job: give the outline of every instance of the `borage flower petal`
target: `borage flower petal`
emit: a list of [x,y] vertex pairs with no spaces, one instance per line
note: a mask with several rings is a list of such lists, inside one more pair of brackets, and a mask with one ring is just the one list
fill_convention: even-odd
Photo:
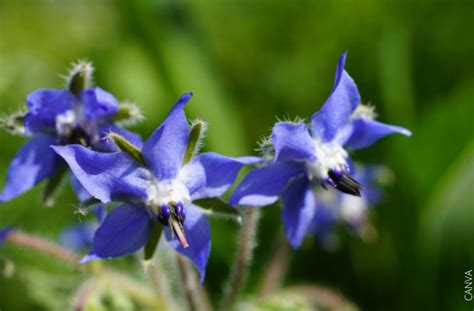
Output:
[[[71,71],[68,81],[68,86],[67,90],[49,89],[41,89],[34,91],[26,97],[28,111],[25,116],[21,118],[25,127],[24,135],[33,134],[32,142],[26,144],[13,161],[4,193],[0,195],[0,202],[11,199],[31,188],[41,180],[51,177],[58,177],[46,186],[54,189],[59,185],[59,181],[62,177],[59,173],[64,163],[52,150],[47,150],[49,145],[63,145],[80,144],[94,150],[109,152],[116,150],[115,146],[104,140],[104,136],[111,130],[121,134],[138,146],[142,145],[141,139],[137,135],[117,127],[113,122],[113,118],[119,109],[118,101],[109,93],[98,87],[89,87],[93,69],[91,64],[86,62],[79,62]],[[81,199],[89,199],[83,188],[78,181],[72,185]],[[45,143],[38,144],[46,140],[50,140]],[[50,138],[45,138],[45,134]]]
[[[324,221],[316,222],[318,227],[328,228],[328,223],[339,216],[327,217],[325,202],[319,199],[321,193],[332,193],[328,186],[340,191],[337,196],[348,198],[347,194],[359,197],[364,187],[352,177],[354,173],[349,154],[345,146],[355,149],[368,146],[383,136],[394,133],[410,135],[409,131],[400,127],[383,124],[373,120],[374,114],[372,109],[360,104],[360,96],[353,80],[344,69],[346,52],[339,59],[333,88],[330,95],[320,110],[311,116],[311,134],[307,129],[305,124],[299,123],[277,122],[272,131],[272,144],[275,152],[273,162],[267,161],[266,167],[252,170],[239,184],[230,199],[231,204],[262,206],[274,203],[282,195],[285,206],[282,215],[286,234],[293,247],[298,247],[305,233],[311,226],[312,218],[320,218]],[[355,208],[353,203],[349,208],[337,213],[345,213],[345,218],[352,223],[362,223],[364,219],[364,208]],[[362,202],[366,199],[349,197],[351,202]],[[270,149],[266,158],[273,155]],[[325,190],[319,189],[320,184]]]
[[25,144],[15,156],[8,169],[6,184],[3,191],[0,195],[0,202],[4,202],[14,198],[30,189],[43,180],[53,175],[57,170],[61,163],[61,159],[50,149],[50,145],[55,142],[55,138],[45,135],[37,135]]
[[153,223],[148,214],[145,208],[124,204],[115,208],[108,214],[95,233],[92,248],[88,255],[83,258],[80,263],[83,264],[98,259],[107,259],[121,256],[135,252],[145,245],[149,238],[152,229]]
[[257,157],[241,157],[235,158],[227,157],[211,152],[200,154],[185,165],[181,171],[180,176],[188,188],[190,192],[192,199],[209,198],[221,196],[234,182],[239,172],[243,165],[257,164],[263,160]]
[[352,149],[358,149],[366,147],[374,143],[385,136],[392,134],[398,133],[407,136],[411,136],[411,132],[405,128],[397,126],[385,124],[371,119],[365,118],[354,119],[352,126],[353,128],[352,133],[347,142],[346,146]]
[[75,100],[74,95],[65,90],[49,89],[39,89],[29,94],[26,99],[29,112],[25,115],[24,122],[27,131],[31,133],[44,132],[50,132],[54,133],[56,126],[56,117],[73,107]]
[[274,161],[295,160],[314,160],[315,158],[314,154],[315,146],[312,138],[305,124],[299,124],[284,122],[277,122],[273,128],[272,133],[272,141],[275,151],[275,157]]
[[94,87],[85,90],[81,92],[80,96],[83,104],[84,112],[86,119],[89,120],[100,118],[111,117],[116,114],[119,108],[119,104],[112,94],[109,93],[98,87]]
[[96,152],[79,145],[70,145],[66,146],[51,146],[65,160],[76,177],[87,191],[93,196],[105,203],[116,201],[132,202],[136,200],[142,200],[147,198],[147,188],[149,183],[150,177],[147,171],[141,168],[138,162],[125,153],[121,152],[107,153],[102,153]]
[[271,204],[275,202],[284,190],[290,179],[304,172],[304,168],[300,165],[296,165],[288,163],[283,162],[279,163],[276,163],[269,166],[252,170],[242,181],[237,187],[231,196],[230,203],[234,205],[239,205],[262,206]]
[[197,207],[193,205],[188,205],[186,212],[186,219],[184,223],[184,227],[190,247],[184,248],[180,243],[173,235],[169,227],[165,227],[165,232],[166,238],[171,247],[191,260],[199,272],[200,274],[200,280],[202,284],[205,277],[205,270],[208,260],[211,246],[210,225],[204,213]]
[[336,136],[338,131],[349,119],[353,112],[360,103],[360,96],[356,85],[354,81],[344,69],[347,53],[346,51],[340,58],[337,67],[334,85],[330,95],[320,110],[311,116],[311,120],[312,132],[313,136],[320,136],[326,141],[332,141]]
[[159,180],[175,178],[182,164],[189,137],[189,126],[183,109],[188,102],[192,98],[192,93],[185,93],[174,106],[165,120],[161,125],[148,139],[144,144],[142,152],[146,162],[152,171],[155,177]]
[[311,226],[316,208],[315,194],[314,194],[309,181],[306,177],[301,177],[294,180],[283,193],[284,208],[281,217],[284,224],[285,233],[292,246],[295,248],[299,247],[306,233]]
[[[199,271],[203,281],[210,248],[210,231],[209,224],[203,212],[192,204],[193,199],[220,196],[232,185],[243,165],[259,163],[262,159],[255,157],[230,158],[213,153],[206,153],[191,159],[188,163],[183,163],[183,158],[189,143],[189,128],[183,108],[192,96],[186,92],[174,106],[166,119],[144,144],[142,149],[136,148],[123,136],[118,140],[113,140],[121,151],[112,153],[100,153],[86,148],[80,145],[71,145],[63,147],[53,147],[56,152],[64,158],[82,186],[92,195],[103,202],[115,201],[131,203],[115,208],[103,221],[94,238],[94,244],[91,252],[82,262],[87,262],[94,259],[117,257],[136,251],[146,243],[151,233],[151,226],[158,222],[164,226],[167,239],[173,248],[192,260]],[[122,244],[118,236],[128,236]],[[144,228],[138,230],[138,223]]]

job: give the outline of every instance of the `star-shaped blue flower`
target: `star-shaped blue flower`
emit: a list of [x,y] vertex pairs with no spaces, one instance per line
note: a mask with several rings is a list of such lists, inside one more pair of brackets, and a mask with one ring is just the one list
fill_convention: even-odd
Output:
[[220,197],[234,182],[242,166],[259,162],[261,158],[251,157],[232,158],[209,152],[193,157],[189,162],[183,163],[190,136],[190,129],[183,109],[192,96],[189,92],[182,96],[174,106],[165,120],[141,147],[144,164],[124,152],[101,153],[76,145],[52,148],[65,159],[74,174],[87,191],[96,198],[105,203],[113,201],[125,203],[113,209],[106,217],[96,232],[91,252],[80,262],[84,263],[92,260],[117,257],[132,253],[143,247],[149,240],[153,225],[158,221],[164,225],[166,238],[172,248],[191,259],[199,271],[203,280],[210,250],[210,226],[202,209],[192,203],[196,199]]
[[310,129],[303,123],[279,122],[273,127],[271,139],[275,154],[271,164],[251,171],[238,186],[230,199],[230,203],[236,205],[263,206],[272,204],[282,195],[284,206],[282,216],[286,234],[293,247],[299,246],[312,221],[316,208],[316,203],[313,189],[314,185],[331,186],[345,193],[360,196],[361,185],[351,177],[349,155],[346,149],[356,149],[368,146],[384,136],[395,133],[399,133],[407,136],[412,135],[409,131],[401,127],[384,124],[374,120],[373,110],[360,104],[360,96],[356,85],[344,68],[346,57],[346,52],[339,59],[333,88],[330,95],[320,110],[312,115]]
[[[51,149],[49,145],[63,145],[79,143],[97,150],[110,151],[114,150],[112,145],[103,140],[104,135],[110,131],[117,132],[140,145],[140,137],[117,126],[113,122],[112,118],[118,111],[119,105],[113,95],[98,87],[89,87],[75,93],[71,90],[53,89],[39,89],[29,94],[26,99],[28,111],[24,117],[25,135],[32,137],[18,152],[12,160],[8,169],[6,183],[4,189],[0,194],[0,203],[11,200],[32,188],[38,183],[57,174],[64,165],[64,161]],[[92,70],[90,63],[81,63],[73,70],[73,74],[89,74]],[[76,181],[71,181],[80,199],[83,200],[89,197]]]

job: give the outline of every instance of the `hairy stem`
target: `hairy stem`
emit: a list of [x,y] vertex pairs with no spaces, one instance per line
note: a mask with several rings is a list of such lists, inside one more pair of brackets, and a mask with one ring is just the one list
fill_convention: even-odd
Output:
[[47,254],[62,260],[74,266],[78,266],[78,263],[81,258],[79,255],[60,246],[54,243],[44,239],[28,234],[18,231],[13,231],[6,236],[6,241],[21,246],[36,250],[43,253]]
[[155,290],[155,294],[157,295],[158,299],[162,301],[163,306],[165,310],[177,310],[178,306],[176,302],[173,298],[169,285],[164,278],[159,268],[152,263],[151,263],[145,267],[150,280]]
[[235,260],[233,264],[231,275],[223,296],[220,306],[220,310],[227,310],[232,308],[244,286],[253,255],[253,251],[256,244],[256,237],[258,221],[260,217],[260,209],[256,207],[252,207],[247,210],[247,213],[244,217],[243,224],[239,236],[239,243]]
[[199,281],[195,272],[189,264],[189,263],[184,260],[181,255],[177,254],[176,257],[176,262],[185,296],[191,310],[202,311],[212,310],[212,307],[206,293],[203,289],[199,284]]
[[95,278],[92,278],[83,283],[78,289],[73,302],[73,307],[71,308],[75,311],[82,311],[86,310],[87,304],[87,302],[91,294],[93,294],[97,281]]
[[288,243],[284,235],[280,234],[276,244],[275,249],[265,272],[260,286],[259,292],[259,296],[263,297],[268,296],[272,294],[279,288],[285,277],[290,259],[290,248]]
[[[65,262],[74,267],[79,268],[78,262],[82,257],[78,254],[68,250],[55,243],[33,235],[16,230],[7,235],[6,240],[10,243],[25,247],[52,256]],[[157,300],[153,292],[151,292],[149,288],[143,286],[129,277],[102,266],[97,266],[90,265],[82,267],[98,276],[102,276],[109,279],[111,283],[120,288],[126,292],[137,301],[149,306],[156,307],[161,307],[161,302]]]
[[98,273],[103,275],[108,278],[111,284],[118,287],[124,291],[138,302],[151,307],[158,310],[163,310],[163,306],[162,301],[159,301],[153,291],[127,276],[117,272],[110,269],[104,269]]

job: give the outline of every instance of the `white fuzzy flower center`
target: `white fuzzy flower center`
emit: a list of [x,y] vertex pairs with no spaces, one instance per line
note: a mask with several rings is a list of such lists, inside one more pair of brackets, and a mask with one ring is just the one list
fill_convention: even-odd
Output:
[[56,126],[56,131],[59,136],[63,137],[67,137],[71,136],[72,133],[76,127],[77,121],[77,116],[74,110],[68,110],[63,113],[56,116],[55,124]]
[[148,188],[147,195],[148,193],[148,199],[147,204],[154,207],[158,207],[172,203],[176,203],[180,202],[185,206],[191,203],[191,197],[188,189],[184,183],[178,179],[171,180],[153,181]]
[[317,158],[313,161],[308,161],[306,164],[308,172],[308,176],[311,178],[328,179],[328,170],[337,170],[344,171],[347,166],[347,160],[348,154],[346,150],[338,143],[334,141],[328,142],[323,142],[317,137],[314,141],[315,149],[314,154]]

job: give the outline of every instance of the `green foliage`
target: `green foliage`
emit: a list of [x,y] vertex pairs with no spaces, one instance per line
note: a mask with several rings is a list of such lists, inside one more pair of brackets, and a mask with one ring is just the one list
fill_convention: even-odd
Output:
[[[424,1],[409,3],[366,1],[285,1],[231,2],[190,0],[186,1],[87,1],[83,2],[7,1],[0,2],[0,115],[11,114],[24,105],[26,94],[38,88],[65,88],[57,73],[66,74],[68,64],[83,57],[94,62],[96,83],[122,100],[136,101],[148,119],[132,128],[146,137],[154,130],[181,93],[192,90],[194,96],[187,109],[190,116],[207,120],[209,129],[205,147],[230,156],[253,154],[260,138],[267,135],[276,117],[309,116],[322,105],[331,88],[336,61],[342,51],[349,50],[347,69],[357,82],[364,102],[370,101],[376,108],[381,120],[406,126],[415,134],[411,138],[391,137],[368,150],[356,153],[354,159],[366,162],[386,163],[396,175],[394,185],[387,188],[384,202],[373,211],[379,239],[371,244],[364,244],[353,237],[344,237],[344,247],[333,253],[324,252],[315,239],[310,239],[294,254],[286,284],[314,283],[336,288],[363,310],[405,310],[409,309],[454,310],[467,306],[462,297],[464,269],[474,267],[473,246],[473,140],[474,92],[472,24],[474,11],[468,2]],[[43,256],[6,245],[1,249],[2,257],[15,264],[15,273],[8,278],[0,274],[0,310],[64,310],[71,306],[85,276]],[[67,184],[58,194],[53,209],[42,209],[41,194],[44,184],[20,198],[0,206],[0,225],[17,224],[21,229],[56,239],[64,228],[80,220],[74,212],[75,197]],[[235,246],[237,227],[234,223],[212,221],[212,251],[205,284],[215,302],[219,300]],[[253,299],[259,279],[266,267],[280,223],[278,206],[264,208],[257,250],[245,298]],[[138,309],[143,306],[109,282],[94,294],[88,306],[89,310]],[[8,163],[25,140],[0,130],[0,186],[4,183]],[[282,294],[258,304],[261,310],[308,309],[307,301]],[[133,259],[125,258],[109,262],[136,276],[144,276],[140,266],[131,264]],[[166,255],[160,243],[156,252],[159,261]],[[175,275],[171,265],[163,264],[168,275]],[[121,115],[126,120],[131,111],[124,109]]]

